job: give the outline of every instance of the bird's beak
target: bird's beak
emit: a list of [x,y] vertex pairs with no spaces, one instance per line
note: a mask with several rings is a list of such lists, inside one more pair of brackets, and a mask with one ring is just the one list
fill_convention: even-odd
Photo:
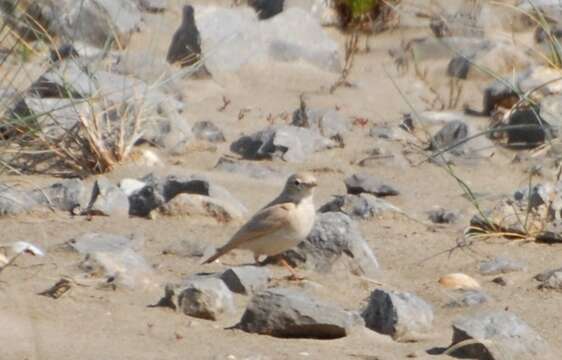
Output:
[[306,183],[306,186],[310,188],[313,188],[317,186],[317,183],[315,182],[309,182],[311,183]]

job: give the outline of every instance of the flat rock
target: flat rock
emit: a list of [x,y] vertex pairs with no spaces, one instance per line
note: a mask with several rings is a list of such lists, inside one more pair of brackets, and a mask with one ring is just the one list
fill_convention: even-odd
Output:
[[338,260],[344,260],[349,270],[353,273],[373,277],[377,275],[379,267],[378,262],[372,250],[362,236],[357,224],[347,215],[335,212],[317,213],[314,226],[308,237],[295,248],[284,253],[284,257],[290,262],[321,272],[329,272]]
[[162,211],[165,215],[172,216],[206,216],[214,218],[219,222],[229,222],[233,220],[243,218],[243,214],[234,206],[232,206],[226,202],[212,197],[202,195],[181,193],[166,203],[162,207]]
[[211,320],[217,320],[222,314],[233,312],[235,307],[233,296],[231,292],[221,279],[213,278],[202,278],[190,281],[189,285],[180,292],[178,296],[178,302],[179,308],[184,314],[195,317]]
[[432,307],[419,297],[411,293],[392,291],[377,289],[371,293],[367,306],[362,313],[366,327],[383,334],[389,335],[398,341],[409,341],[414,340],[422,334],[431,330],[433,319],[434,317]]
[[316,131],[323,136],[329,138],[333,138],[337,136],[341,137],[352,129],[352,123],[348,118],[339,112],[331,109],[309,109],[302,101],[301,107],[293,112],[291,125],[308,128]]
[[540,289],[547,289],[562,290],[562,268],[558,268],[553,270],[545,271],[536,275],[534,279],[542,283],[539,286]]
[[168,0],[136,0],[137,3],[140,9],[147,12],[153,13],[157,13],[162,12],[166,10],[168,6]]
[[87,203],[87,192],[84,183],[78,179],[69,179],[60,181],[42,189],[39,189],[31,191],[31,196],[36,200],[38,204],[51,207],[63,211],[70,211],[76,208],[80,208]]
[[266,288],[269,280],[271,277],[271,272],[267,269],[268,268],[248,265],[249,266],[243,266],[231,268],[228,269],[223,272],[220,277],[230,290],[235,293],[244,294],[253,294]]
[[479,314],[461,318],[453,322],[453,335],[452,346],[467,340],[476,340],[478,344],[466,344],[450,354],[456,356],[494,360],[507,359],[519,360],[534,359],[555,359],[554,354],[544,339],[536,332],[514,314],[506,311]]
[[20,214],[28,212],[38,205],[36,199],[27,192],[5,184],[0,184],[0,216],[8,216]]
[[481,274],[486,275],[495,275],[519,271],[524,271],[526,268],[526,264],[523,262],[504,257],[495,257],[494,259],[483,261],[480,264],[479,270]]
[[377,178],[364,173],[358,173],[347,177],[344,181],[348,194],[355,194],[368,193],[377,196],[381,197],[388,196],[394,196],[399,194],[399,191]]
[[279,170],[271,166],[259,164],[252,162],[246,162],[223,157],[221,157],[215,166],[215,168],[226,172],[240,174],[253,178],[259,179],[268,178],[274,178],[281,179],[286,177],[286,173]]
[[[469,132],[468,127],[463,121],[459,120],[448,123],[432,137],[430,149],[433,150],[439,150],[447,148],[457,144],[463,140],[467,137]],[[463,153],[463,148],[462,144],[457,146],[449,152],[453,153],[451,154],[459,155]]]
[[315,131],[306,128],[284,125],[270,127],[250,135],[243,136],[231,144],[230,150],[246,158],[254,160],[278,158],[282,159],[288,162],[302,162],[313,153],[335,147],[336,143],[332,140],[324,137]]
[[438,224],[451,224],[457,222],[459,215],[459,211],[453,211],[438,207],[428,211],[428,217],[431,222]]
[[465,291],[461,291],[459,296],[456,297],[445,306],[448,307],[453,308],[468,307],[483,304],[489,301],[490,297],[485,293],[481,291],[477,290],[467,290]]
[[340,212],[352,217],[362,219],[367,219],[372,217],[394,212],[401,213],[402,211],[393,205],[371,194],[363,193],[358,195],[347,194],[343,195],[335,195],[332,200],[321,206],[317,211],[322,213],[329,212]]
[[213,143],[218,143],[225,142],[225,138],[223,133],[213,122],[209,121],[198,121],[193,125],[192,130],[193,134],[197,139],[207,141]]
[[340,338],[348,335],[351,328],[357,321],[352,314],[336,306],[324,303],[308,296],[297,290],[280,288],[268,290],[255,294],[251,299],[240,321],[236,327],[250,333],[255,333],[287,338],[308,338],[329,339]]
[[248,5],[254,9],[258,15],[259,19],[263,20],[268,19],[282,12],[283,10],[285,0],[248,0]]
[[129,200],[125,193],[118,187],[112,184],[107,178],[100,176],[95,182],[91,198],[89,204],[84,213],[95,215],[114,216],[119,216],[123,217],[129,215]]

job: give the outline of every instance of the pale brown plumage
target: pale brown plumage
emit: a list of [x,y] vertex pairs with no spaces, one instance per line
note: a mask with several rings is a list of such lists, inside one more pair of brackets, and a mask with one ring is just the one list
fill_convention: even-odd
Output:
[[255,260],[261,255],[275,255],[288,249],[305,238],[311,230],[314,220],[314,206],[312,198],[313,189],[316,185],[316,179],[310,173],[298,173],[290,176],[283,190],[279,196],[259,211],[244,225],[236,232],[227,244],[217,249],[216,253],[203,263],[211,263],[223,255],[234,249],[245,249],[253,251]]

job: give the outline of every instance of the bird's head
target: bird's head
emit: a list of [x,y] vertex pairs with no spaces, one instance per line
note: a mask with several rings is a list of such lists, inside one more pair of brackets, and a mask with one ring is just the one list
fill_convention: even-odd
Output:
[[305,172],[299,172],[292,175],[288,178],[284,189],[284,193],[294,199],[298,201],[313,194],[314,189],[317,185],[317,180],[312,173]]

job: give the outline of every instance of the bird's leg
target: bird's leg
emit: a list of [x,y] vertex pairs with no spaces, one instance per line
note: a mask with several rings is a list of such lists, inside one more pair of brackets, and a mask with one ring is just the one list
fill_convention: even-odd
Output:
[[296,270],[288,264],[286,260],[284,258],[280,257],[279,259],[279,263],[289,270],[288,271],[292,274],[287,277],[288,280],[297,281],[304,280],[304,277],[297,274]]

